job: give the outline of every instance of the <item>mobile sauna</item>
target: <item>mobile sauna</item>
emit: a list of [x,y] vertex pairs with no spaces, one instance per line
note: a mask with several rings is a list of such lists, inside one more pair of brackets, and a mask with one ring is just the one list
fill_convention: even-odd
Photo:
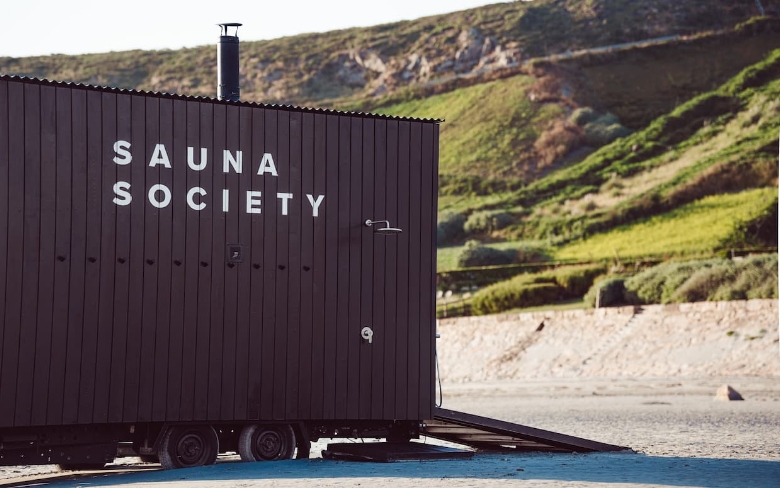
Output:
[[[0,75],[0,234],[0,340],[0,465],[57,463],[72,468],[100,466],[123,454],[158,459],[167,469],[214,463],[219,452],[238,452],[245,461],[308,457],[310,442],[320,438],[384,438],[400,444],[424,434],[483,448],[601,450],[615,447],[436,408],[435,403],[435,242],[439,121],[241,102],[236,87],[220,82],[220,99],[123,90]],[[238,52],[238,38],[224,33],[219,49]]]

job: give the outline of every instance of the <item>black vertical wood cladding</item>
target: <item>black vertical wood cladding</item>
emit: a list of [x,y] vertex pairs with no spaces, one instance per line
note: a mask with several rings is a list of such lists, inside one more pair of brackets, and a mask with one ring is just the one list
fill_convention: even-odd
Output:
[[[0,297],[0,427],[120,422],[209,420],[430,419],[434,397],[434,309],[436,185],[438,126],[434,123],[233,104],[0,79]],[[404,233],[384,236],[363,224],[367,219],[388,221]],[[375,332],[370,344],[359,335],[365,325]]]
[[[383,244],[370,232],[365,232],[360,228],[360,255],[359,318],[356,330],[360,330],[365,326],[370,326],[373,332],[376,327],[372,322],[373,298],[373,251],[376,246]],[[373,193],[375,177],[374,172],[375,157],[374,150],[374,119],[356,119],[362,126],[362,172],[360,185],[362,200],[360,204],[361,215],[374,219],[378,219],[373,203],[374,199]],[[373,355],[381,356],[381,346],[374,347],[373,338],[371,343],[366,342],[361,336],[356,337],[359,347],[359,384],[358,388],[359,402],[359,419],[371,419],[372,389],[372,359]]]
[[[251,235],[251,245],[247,246],[247,263],[251,264],[250,275],[250,283],[251,295],[249,317],[250,328],[249,333],[249,360],[247,394],[247,418],[252,419],[259,419],[263,395],[262,382],[262,366],[266,362],[262,346],[265,336],[265,330],[263,322],[263,309],[265,292],[264,287],[263,251],[264,233],[262,214],[254,213],[250,215]],[[251,136],[253,152],[259,154],[264,146],[264,129],[265,117],[264,110],[252,110],[251,117]],[[252,177],[248,191],[264,191],[263,182]]]
[[[3,372],[3,367],[10,364],[10,360],[6,360],[4,354],[8,349],[6,334],[6,319],[8,312],[8,304],[6,300],[7,266],[8,249],[10,235],[9,218],[9,154],[10,150],[9,139],[9,124],[10,120],[9,99],[9,83],[0,83],[0,297],[3,301],[3,305],[0,309],[0,354],[4,355],[0,357],[0,398],[5,398],[5,394],[11,394]],[[10,405],[2,401],[0,405],[0,426],[12,425]]]
[[[327,224],[332,221],[328,220],[327,213],[321,213],[317,218],[311,213],[313,259],[311,267],[314,282],[312,289],[312,308],[311,383],[311,400],[309,404],[301,406],[310,408],[309,418],[325,418],[325,399],[327,358],[325,346],[328,337],[325,333],[326,315],[326,299],[325,295],[327,264],[326,256],[327,244]],[[313,155],[313,179],[312,196],[327,195],[327,159],[328,155],[327,134],[327,117],[323,114],[315,114],[314,118]],[[328,201],[320,204],[323,211],[332,206]],[[301,306],[306,307],[305,303]]]
[[23,231],[23,272],[21,286],[22,298],[20,323],[19,354],[16,391],[16,413],[14,421],[15,425],[26,425],[31,422],[32,392],[35,353],[36,329],[38,318],[37,299],[40,264],[39,243],[40,239],[41,155],[40,86],[26,85],[24,89],[25,108],[24,127],[24,151],[25,155],[23,213],[24,226]]
[[92,410],[93,422],[103,423],[108,421],[111,372],[111,358],[114,330],[113,326],[115,299],[115,289],[118,278],[115,264],[117,243],[116,238],[117,205],[103,205],[103,194],[112,188],[117,179],[117,164],[107,165],[102,163],[113,158],[113,144],[117,139],[117,104],[116,95],[111,93],[103,93],[101,99],[101,129],[96,153],[101,172],[98,187],[102,192],[95,206],[100,212],[100,238],[99,245],[100,261],[93,262],[99,274],[99,297],[97,323],[97,341],[95,371],[94,405]]
[[[400,323],[397,319],[398,291],[398,250],[400,246],[400,238],[395,242],[385,243],[386,258],[384,263],[385,277],[384,305],[385,309],[383,319],[385,335],[382,342],[384,355],[383,388],[383,417],[388,418],[396,414],[396,372],[398,360],[397,353],[397,338],[400,333],[398,329]],[[385,185],[386,191],[385,212],[388,220],[396,225],[401,225],[399,218],[398,204],[399,122],[394,120],[388,120],[387,124]]]
[[33,392],[31,424],[46,424],[49,379],[51,359],[50,355],[52,338],[53,314],[54,254],[56,211],[56,147],[55,88],[43,86],[41,90],[41,160],[40,243],[39,253],[40,259],[40,274],[38,282],[38,316],[36,338],[34,377],[32,387]]
[[24,160],[24,129],[25,99],[24,86],[20,83],[7,83],[7,114],[3,114],[8,122],[6,139],[7,143],[8,166],[7,217],[8,226],[7,237],[7,255],[3,257],[6,261],[6,289],[4,305],[3,341],[0,362],[0,426],[14,426],[17,392],[17,376],[19,365],[19,341],[21,321],[22,287],[24,242],[23,238],[24,224],[24,186],[25,182],[24,165],[17,162]]

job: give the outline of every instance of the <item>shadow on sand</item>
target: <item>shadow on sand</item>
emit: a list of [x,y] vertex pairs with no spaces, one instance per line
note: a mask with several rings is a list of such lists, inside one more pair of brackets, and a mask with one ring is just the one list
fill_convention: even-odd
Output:
[[443,485],[452,479],[491,480],[557,481],[562,483],[614,483],[671,486],[730,487],[739,486],[764,487],[777,487],[780,480],[780,461],[649,456],[631,453],[597,453],[593,454],[479,454],[470,460],[434,461],[410,461],[386,464],[337,461],[318,459],[252,463],[223,461],[213,466],[181,470],[163,471],[151,466],[141,466],[129,473],[125,466],[103,472],[69,473],[18,483],[10,486],[62,487],[69,486],[117,486],[132,484],[150,486],[180,482],[202,486],[259,486],[265,480],[308,480],[316,484],[317,480],[343,480],[346,485],[356,478],[385,479],[403,478],[424,480],[427,487],[436,479]]

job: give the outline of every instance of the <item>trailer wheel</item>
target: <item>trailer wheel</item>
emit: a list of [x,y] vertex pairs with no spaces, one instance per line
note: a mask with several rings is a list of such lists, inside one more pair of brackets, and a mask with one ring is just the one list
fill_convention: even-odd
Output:
[[175,426],[168,429],[163,438],[158,453],[159,461],[164,469],[171,469],[192,467],[215,464],[219,448],[219,439],[213,427],[206,425],[198,426]]
[[292,459],[296,446],[295,434],[291,426],[287,424],[283,425],[250,425],[243,428],[240,434],[238,445],[239,454],[243,461],[259,461]]

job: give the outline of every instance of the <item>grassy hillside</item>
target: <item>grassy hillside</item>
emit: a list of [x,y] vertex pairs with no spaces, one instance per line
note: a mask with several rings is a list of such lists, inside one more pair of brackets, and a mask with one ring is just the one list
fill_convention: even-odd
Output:
[[[511,241],[522,240],[545,242],[556,259],[598,259],[614,257],[616,251],[621,256],[674,255],[712,253],[739,222],[747,220],[777,199],[777,143],[780,130],[780,50],[775,50],[762,61],[744,70],[715,90],[703,94],[677,107],[674,111],[655,120],[645,128],[599,149],[578,162],[572,162],[516,190],[506,190],[471,199],[446,196],[442,198],[443,206],[468,216],[487,209],[505,214],[513,223],[486,233],[461,233],[460,242],[473,238],[489,241]],[[442,265],[451,264],[457,251],[452,247]],[[442,144],[453,134],[442,131]],[[738,238],[731,246],[740,247]]]
[[732,232],[735,222],[750,220],[756,217],[777,194],[776,188],[761,188],[733,194],[713,195],[676,208],[672,211],[618,227],[557,249],[554,258],[561,260],[578,260],[583,261],[654,256],[711,255]]
[[565,110],[557,104],[536,104],[528,99],[527,92],[535,80],[527,76],[516,76],[511,78],[489,82],[426,98],[379,108],[377,112],[393,114],[410,114],[419,116],[435,114],[447,120],[441,127],[440,171],[445,174],[476,175],[490,179],[513,177],[517,178],[527,173],[527,166],[535,163],[530,158],[534,142],[544,130],[549,120],[562,116]]
[[[678,34],[683,35],[709,30],[728,28],[759,13],[753,1],[713,0],[706,2],[670,0],[648,0],[641,2],[626,0],[536,0],[532,2],[502,3],[449,14],[379,26],[297,36],[258,42],[243,42],[241,47],[242,97],[252,101],[331,104],[340,99],[360,100],[369,97],[383,97],[402,89],[423,85],[443,77],[511,66],[527,59],[566,51]],[[215,94],[216,66],[213,45],[189,49],[141,52],[135,51],[69,56],[61,55],[24,58],[0,58],[0,73],[14,74],[121,87],[210,96]],[[240,19],[246,24],[252,19]]]
[[514,194],[513,204],[534,210],[514,226],[515,235],[538,237],[542,234],[567,239],[605,230],[641,217],[663,212],[705,196],[751,188],[777,185],[776,147],[780,115],[780,51],[776,50],[763,61],[744,71],[718,89],[695,98],[656,120],[646,128],[598,150],[582,161],[536,181]]

